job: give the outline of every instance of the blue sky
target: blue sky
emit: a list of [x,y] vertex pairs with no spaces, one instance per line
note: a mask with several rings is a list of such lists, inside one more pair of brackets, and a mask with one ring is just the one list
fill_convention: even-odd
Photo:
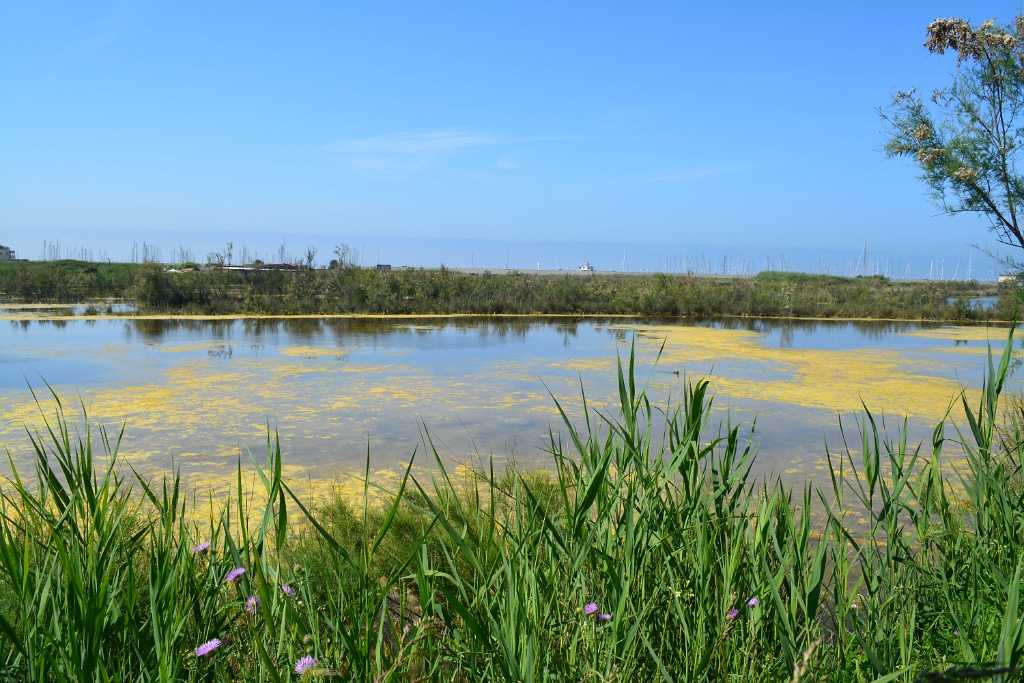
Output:
[[866,241],[875,250],[915,251],[918,245],[964,254],[969,242],[991,243],[980,220],[938,216],[908,163],[884,159],[884,134],[876,110],[896,89],[916,86],[927,92],[947,80],[955,61],[928,54],[921,45],[927,23],[940,15],[1011,21],[1019,4],[899,1],[850,3],[552,3],[234,3],[4,3],[0,8],[0,240],[35,258],[44,239],[94,246],[124,257],[131,239],[192,246],[199,252],[227,240],[264,249],[285,239],[291,245],[347,241],[386,251],[386,260],[414,263],[424,241],[475,239],[472,258],[499,262],[515,243],[546,243],[725,247],[860,250]]

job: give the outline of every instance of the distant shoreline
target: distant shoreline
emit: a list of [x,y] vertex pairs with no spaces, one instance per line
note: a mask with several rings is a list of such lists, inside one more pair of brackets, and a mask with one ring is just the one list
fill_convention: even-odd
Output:
[[[36,316],[28,314],[0,314],[0,321],[32,321],[49,322],[135,320],[192,320],[196,321],[348,319],[355,320],[415,320],[438,319],[443,320],[466,319],[495,320],[507,319],[596,320],[637,320],[692,321],[725,319],[740,320],[764,320],[849,323],[917,323],[935,325],[1008,328],[1015,321],[996,319],[974,320],[904,318],[750,315],[726,314],[703,316],[654,316],[642,314],[615,313],[425,313],[382,314],[374,313],[320,313],[284,314],[241,313],[219,314],[188,314],[158,313],[82,315],[56,315]],[[40,308],[50,307],[49,304],[31,304]],[[0,303],[0,312],[11,305]],[[60,307],[70,307],[66,303]]]
[[0,319],[94,320],[132,317],[136,319],[356,318],[516,317],[701,319],[706,318],[760,318],[822,320],[866,320],[916,322],[1005,322],[1019,318],[1022,301],[1014,285],[968,281],[902,281],[877,276],[845,277],[769,271],[750,276],[716,275],[467,269],[347,268],[261,267],[201,268],[155,264],[104,264],[63,261],[0,263],[0,298],[15,302],[13,308],[50,304],[56,309],[76,301],[96,302],[74,315],[9,314]]

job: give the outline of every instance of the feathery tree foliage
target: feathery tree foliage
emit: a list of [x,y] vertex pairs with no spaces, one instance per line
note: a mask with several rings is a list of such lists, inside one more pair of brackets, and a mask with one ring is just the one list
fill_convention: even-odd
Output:
[[1011,29],[990,21],[974,26],[961,18],[939,19],[928,25],[925,46],[932,53],[956,52],[958,69],[950,85],[936,90],[927,103],[914,91],[897,92],[891,107],[881,113],[891,130],[886,150],[890,157],[912,157],[937,202],[947,214],[981,214],[1002,243],[1024,250],[1024,179],[1018,174],[1017,161],[1024,139],[1024,16],[1019,16]]

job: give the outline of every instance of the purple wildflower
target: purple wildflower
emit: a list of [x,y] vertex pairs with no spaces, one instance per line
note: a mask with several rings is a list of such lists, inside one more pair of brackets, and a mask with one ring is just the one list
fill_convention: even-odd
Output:
[[259,607],[260,603],[259,599],[256,595],[252,595],[247,598],[245,605],[245,611],[250,614],[255,614]]
[[746,602],[748,608],[753,608],[757,607],[760,603],[758,597],[754,596],[748,599],[747,604]]
[[289,597],[295,597],[295,589],[287,583],[281,583],[281,589],[284,594]]
[[583,613],[587,616],[593,615],[598,612],[599,608],[596,602],[587,602],[583,608]]
[[735,620],[739,615],[739,610],[736,608],[732,608],[727,612],[726,617],[730,620]]
[[609,613],[601,613],[597,615],[597,621],[602,622],[607,622],[612,619],[612,615]]
[[191,548],[191,554],[199,554],[204,553],[210,548],[210,543],[205,541],[196,545]]
[[209,654],[221,646],[222,642],[219,638],[214,638],[197,647],[195,650],[196,657],[202,657]]
[[312,656],[306,655],[299,659],[294,666],[294,672],[299,675],[304,676],[308,670],[309,671],[318,665],[318,661]]
[[235,583],[246,573],[246,569],[243,567],[236,567],[229,571],[225,577],[225,583]]

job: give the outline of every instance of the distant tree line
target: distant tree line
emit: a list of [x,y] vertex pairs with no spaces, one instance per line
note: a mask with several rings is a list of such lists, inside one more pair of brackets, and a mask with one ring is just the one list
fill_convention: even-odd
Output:
[[0,263],[0,292],[5,298],[31,302],[78,302],[100,298],[130,298],[136,284],[138,267],[131,264],[117,263],[98,263],[74,260],[53,260],[55,261]]
[[501,273],[468,274],[444,269],[397,269],[389,272],[351,266],[319,269],[237,271],[217,269],[176,272],[157,264],[100,264],[60,261],[0,264],[0,297],[22,301],[77,302],[102,298],[132,299],[143,310],[160,312],[294,314],[332,313],[607,314],[703,317],[721,315],[850,317],[966,320],[1014,317],[1019,307],[1016,286],[1004,286],[996,306],[982,309],[975,298],[997,294],[995,285],[966,282],[899,282],[877,276],[853,278],[785,273],[765,273],[749,278],[654,275],[649,276]]

